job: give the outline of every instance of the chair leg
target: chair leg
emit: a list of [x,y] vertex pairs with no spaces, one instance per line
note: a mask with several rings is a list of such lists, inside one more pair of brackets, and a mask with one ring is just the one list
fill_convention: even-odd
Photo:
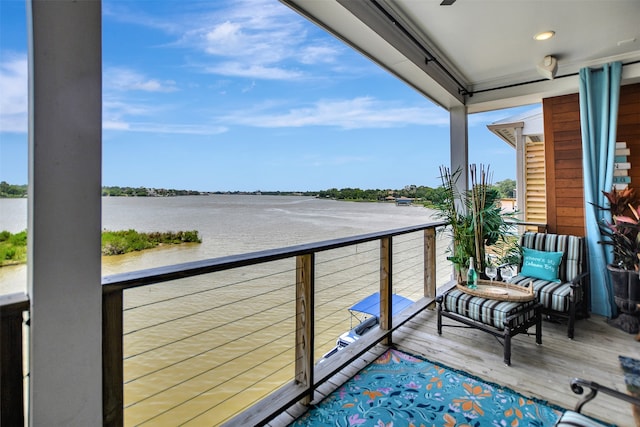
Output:
[[504,363],[508,366],[512,365],[511,364],[511,332],[509,326],[505,326],[504,333]]
[[542,317],[541,308],[542,307],[538,306],[535,311],[536,321],[536,344],[541,345],[542,343]]
[[440,336],[442,333],[442,305],[443,301],[442,297],[439,297],[438,301],[437,316],[437,331]]
[[575,296],[573,292],[572,293],[570,297],[569,311],[568,328],[568,338],[573,340],[574,336],[574,330],[576,314],[576,305]]

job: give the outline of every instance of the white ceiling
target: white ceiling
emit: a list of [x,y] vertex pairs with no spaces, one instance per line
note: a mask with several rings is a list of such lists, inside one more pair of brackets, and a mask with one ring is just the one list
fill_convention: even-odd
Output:
[[[578,71],[584,67],[595,67],[611,61],[622,61],[623,65],[623,84],[640,82],[640,0],[456,0],[451,6],[440,6],[440,0],[281,0],[363,53],[446,109],[465,104],[471,112],[503,108],[539,102],[545,97],[578,92]],[[535,68],[545,55],[554,55],[559,62],[555,80],[544,79]],[[458,95],[458,84],[434,62],[424,63],[427,55],[433,56],[472,96]],[[555,37],[546,41],[534,41],[533,35],[544,30],[556,31]],[[533,84],[520,84],[533,80],[544,80]]]

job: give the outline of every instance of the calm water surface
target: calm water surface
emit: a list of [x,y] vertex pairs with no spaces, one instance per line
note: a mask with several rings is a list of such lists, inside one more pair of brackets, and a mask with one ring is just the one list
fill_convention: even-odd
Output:
[[[295,331],[295,261],[284,260],[263,265],[239,269],[130,290],[124,293],[124,321],[125,425],[216,425],[293,378]],[[400,207],[386,203],[352,203],[301,197],[215,195],[166,198],[103,198],[103,228],[110,230],[132,229],[147,231],[198,230],[203,240],[202,244],[174,246],[119,256],[103,257],[102,268],[105,275],[344,237],[426,223],[432,220],[429,210],[419,207]],[[332,347],[336,337],[351,326],[346,308],[376,289],[379,279],[378,242],[317,254],[316,337],[317,357]],[[404,287],[402,294],[421,293],[420,265],[421,237],[415,235],[403,248],[394,242],[394,251],[418,252],[413,266],[403,266],[393,271],[418,271],[396,279]],[[0,230],[19,231],[26,228],[27,201],[23,199],[0,199]],[[26,287],[26,267],[0,267],[0,293],[24,291]]]
[[[190,196],[166,198],[103,198],[103,229],[110,230],[135,229],[139,231],[157,231],[198,230],[203,240],[203,244],[186,247],[180,246],[119,256],[103,257],[103,276],[111,274],[173,264],[337,238],[425,223],[431,220],[431,211],[420,207],[398,207],[390,203],[354,203],[293,196],[258,196],[216,195],[212,196]],[[17,232],[27,228],[27,199],[0,199],[0,230]],[[26,291],[26,266],[0,268],[0,293]]]

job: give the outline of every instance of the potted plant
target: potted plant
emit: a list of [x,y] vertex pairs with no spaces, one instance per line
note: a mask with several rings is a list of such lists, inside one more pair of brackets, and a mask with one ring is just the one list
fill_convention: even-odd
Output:
[[599,243],[612,246],[613,252],[613,263],[607,266],[610,275],[614,296],[614,300],[620,312],[619,316],[608,323],[629,333],[637,333],[640,328],[638,305],[640,301],[640,201],[633,188],[621,190],[614,189],[610,192],[602,191],[608,201],[609,207],[600,207],[608,210],[611,214],[611,222],[603,220],[599,225],[600,230],[603,240]]
[[449,168],[442,166],[440,168],[444,197],[435,206],[438,218],[444,220],[450,224],[450,231],[453,243],[448,259],[453,263],[458,281],[461,282],[465,276],[470,257],[474,259],[474,268],[482,275],[487,264],[487,249],[493,254],[513,254],[513,248],[517,245],[514,239],[509,239],[511,226],[506,220],[514,217],[514,213],[508,213],[502,212],[499,202],[499,193],[491,184],[491,175],[488,167],[481,165],[479,170],[473,163],[470,167],[471,189],[462,195],[457,189],[457,182],[461,172],[460,168],[452,173]]

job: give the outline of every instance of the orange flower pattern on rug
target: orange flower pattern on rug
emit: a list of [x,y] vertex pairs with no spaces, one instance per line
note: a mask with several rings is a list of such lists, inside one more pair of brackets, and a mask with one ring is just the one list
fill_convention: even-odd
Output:
[[396,350],[389,350],[303,416],[294,422],[292,426],[397,427],[401,426],[418,427],[542,427],[553,426],[563,411],[542,402],[527,398],[511,390],[486,382],[462,372],[450,369]]

